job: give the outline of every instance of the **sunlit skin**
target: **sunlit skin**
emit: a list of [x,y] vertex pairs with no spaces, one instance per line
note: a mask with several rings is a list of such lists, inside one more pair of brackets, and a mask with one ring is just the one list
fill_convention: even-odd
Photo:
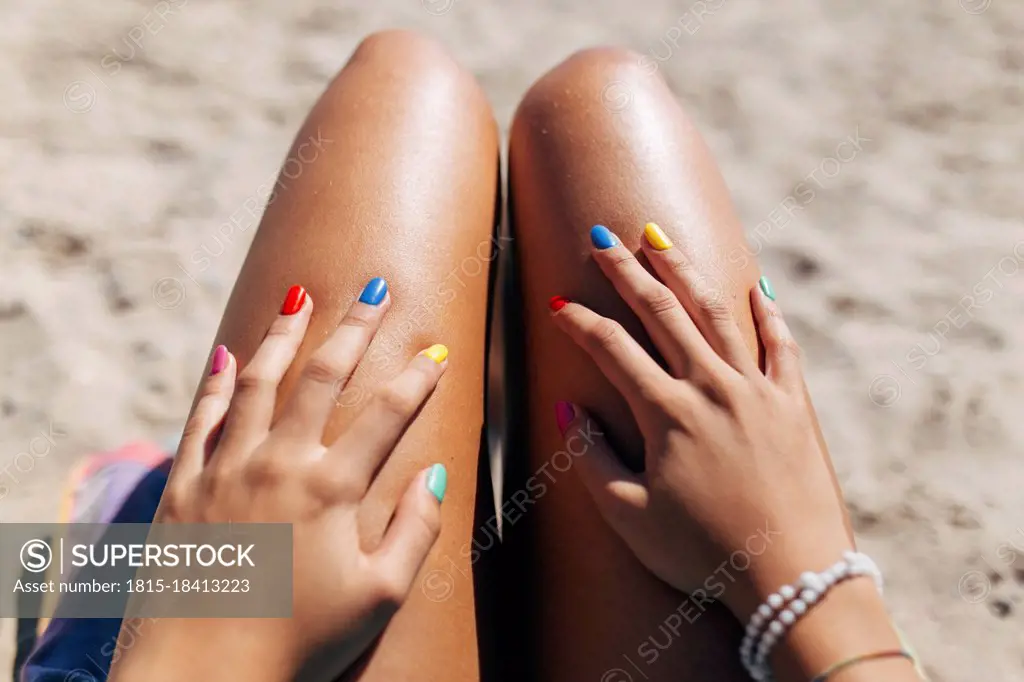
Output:
[[[113,680],[203,677],[287,679],[325,642],[332,655],[317,660],[317,674],[347,679],[476,682],[484,677],[483,649],[494,649],[517,678],[566,682],[602,680],[629,656],[652,682],[748,679],[738,660],[740,623],[766,594],[804,570],[824,568],[852,544],[842,501],[803,381],[794,342],[748,247],[721,175],[704,142],[663,81],[629,51],[604,48],[578,52],[537,81],[520,103],[509,136],[510,241],[496,237],[499,142],[493,115],[477,83],[434,42],[402,31],[368,37],[318,102],[295,140],[318,136],[332,141],[269,204],[220,325],[210,367],[221,367],[203,383],[191,416],[197,434],[208,433],[219,413],[237,436],[220,441],[228,460],[275,461],[284,433],[308,444],[310,467],[340,441],[356,453],[364,442],[390,442],[369,459],[386,464],[347,488],[344,541],[350,557],[329,569],[313,566],[302,548],[339,540],[310,533],[297,536],[296,575],[307,575],[329,600],[298,593],[293,621],[209,622],[153,627],[119,659]],[[483,413],[489,278],[496,250],[516,253],[516,312],[505,341],[512,359],[506,390],[518,426],[507,453],[506,496],[513,500],[576,432],[588,427],[587,451],[522,508],[525,521],[506,525],[501,555],[509,567],[502,582],[480,582],[518,608],[495,623],[475,590],[471,557]],[[778,679],[804,682],[844,657],[900,645],[870,581],[850,580],[796,626],[773,658]],[[680,624],[671,645],[649,658],[637,650],[658,629],[738,546],[747,547],[752,534],[764,541],[750,567],[731,576],[727,589]],[[360,367],[340,384],[339,365],[319,366],[319,417],[295,420],[310,362],[361,305],[377,311],[345,356]],[[269,327],[288,327],[290,352],[278,354],[275,375],[261,385],[259,419],[246,419],[238,397],[253,397],[255,382],[234,381],[258,370]],[[203,467],[179,454],[160,520],[186,520]],[[404,407],[408,420],[375,429],[360,416],[407,371],[419,372],[419,389],[384,403]],[[829,680],[916,679],[906,660],[880,660],[844,669]],[[303,497],[276,496],[268,489],[268,499],[285,501],[255,514],[302,522]],[[436,569],[458,576],[452,590],[439,600],[421,579]],[[403,559],[368,579],[359,562],[383,551]],[[222,477],[225,500],[242,499],[244,477]],[[388,294],[375,304],[364,289],[374,277],[387,282]],[[445,504],[438,502],[434,462],[447,468]],[[320,467],[315,477],[345,482],[352,471]],[[591,241],[591,229],[605,224],[614,243]],[[401,535],[402,519],[418,519],[420,534]],[[298,282],[307,294],[301,304],[288,292]],[[377,647],[360,655],[383,628]],[[367,580],[331,581],[343,574]]]

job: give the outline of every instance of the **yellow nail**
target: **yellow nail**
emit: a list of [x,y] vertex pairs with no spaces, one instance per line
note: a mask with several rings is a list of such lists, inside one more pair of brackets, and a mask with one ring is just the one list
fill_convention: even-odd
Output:
[[448,356],[448,348],[442,344],[435,344],[424,350],[420,353],[432,359],[435,363],[440,364],[444,362]]
[[644,232],[647,240],[654,249],[661,251],[666,250],[673,247],[673,243],[661,228],[656,223],[650,222],[645,225]]

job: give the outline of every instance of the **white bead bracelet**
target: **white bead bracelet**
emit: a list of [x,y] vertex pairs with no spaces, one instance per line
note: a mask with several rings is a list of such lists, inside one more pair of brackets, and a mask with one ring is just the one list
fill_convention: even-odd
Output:
[[798,620],[835,585],[848,579],[861,576],[871,576],[881,594],[883,586],[882,576],[873,560],[865,554],[849,551],[843,553],[843,560],[819,573],[804,572],[794,585],[785,585],[766,599],[751,616],[740,649],[741,659],[750,676],[759,682],[772,679],[768,658],[773,648],[791,626]]

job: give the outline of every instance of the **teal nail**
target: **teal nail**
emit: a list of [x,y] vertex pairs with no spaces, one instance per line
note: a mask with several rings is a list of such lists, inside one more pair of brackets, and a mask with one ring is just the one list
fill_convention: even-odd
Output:
[[762,275],[759,280],[759,286],[764,295],[773,301],[776,300],[776,295],[774,290],[768,278]]
[[445,495],[447,484],[447,472],[445,467],[441,464],[434,464],[429,470],[426,479],[426,488],[437,498],[438,502],[442,502]]

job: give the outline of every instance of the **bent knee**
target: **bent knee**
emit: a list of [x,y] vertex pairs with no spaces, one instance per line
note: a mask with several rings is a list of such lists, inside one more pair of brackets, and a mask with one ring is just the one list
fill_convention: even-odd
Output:
[[310,117],[312,124],[327,126],[350,126],[353,118],[367,117],[390,121],[390,127],[406,125],[410,131],[437,130],[451,134],[462,131],[496,146],[497,129],[492,109],[473,75],[459,64],[441,44],[430,38],[409,30],[385,30],[368,35],[360,42],[346,64],[327,87]]
[[402,29],[389,29],[368,34],[357,46],[348,64],[393,68],[429,68],[458,70],[460,68],[448,51],[436,40],[414,31]]
[[576,80],[597,77],[602,80],[609,77],[626,78],[637,76],[650,76],[655,74],[656,69],[650,69],[647,65],[647,58],[629,49],[616,46],[598,46],[578,50],[550,71],[546,77]]
[[553,124],[557,130],[561,125],[576,126],[587,120],[625,115],[641,100],[645,102],[672,100],[667,87],[654,68],[650,68],[649,59],[631,50],[615,47],[595,47],[578,51],[549,71],[534,84],[521,101],[513,122],[512,141],[535,128],[547,131]]
[[364,38],[353,53],[345,69],[368,69],[373,71],[381,78],[408,84],[415,84],[417,92],[428,89],[441,91],[450,95],[455,91],[461,91],[482,97],[478,84],[470,72],[460,65],[442,44],[431,38],[411,30],[391,29],[373,33]]

